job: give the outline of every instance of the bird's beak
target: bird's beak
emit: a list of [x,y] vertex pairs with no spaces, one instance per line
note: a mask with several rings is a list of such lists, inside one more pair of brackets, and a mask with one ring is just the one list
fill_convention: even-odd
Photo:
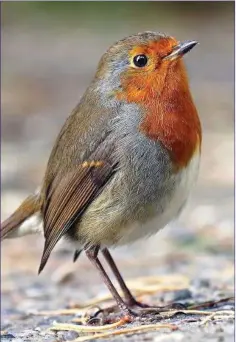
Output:
[[172,52],[168,55],[163,58],[165,60],[173,60],[177,58],[181,57],[192,49],[198,42],[193,40],[189,41],[185,41],[180,43],[176,46],[174,48]]

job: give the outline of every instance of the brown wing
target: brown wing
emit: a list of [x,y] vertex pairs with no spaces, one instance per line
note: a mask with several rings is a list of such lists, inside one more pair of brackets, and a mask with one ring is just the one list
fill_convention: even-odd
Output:
[[39,273],[42,271],[49,257],[52,250],[61,237],[66,233],[81,216],[86,209],[96,196],[100,193],[115,171],[115,165],[112,165],[105,161],[95,166],[90,166],[94,163],[89,162],[82,165],[62,179],[63,180],[55,178],[51,187],[48,192],[43,209],[45,242],[44,249],[39,269]]

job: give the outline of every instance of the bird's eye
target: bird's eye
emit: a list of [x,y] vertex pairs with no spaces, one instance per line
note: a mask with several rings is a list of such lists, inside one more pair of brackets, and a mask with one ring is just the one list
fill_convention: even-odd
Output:
[[142,54],[141,55],[137,55],[133,58],[133,62],[135,66],[140,68],[143,67],[147,64],[148,60],[147,56]]

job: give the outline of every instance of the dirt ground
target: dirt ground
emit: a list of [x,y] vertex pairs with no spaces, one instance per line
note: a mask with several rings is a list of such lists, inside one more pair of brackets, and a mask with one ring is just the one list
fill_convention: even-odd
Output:
[[[106,14],[86,12],[87,20],[83,20],[83,11],[78,12],[79,20],[74,15],[71,21],[65,16],[53,17],[52,11],[46,12],[38,10],[37,16],[27,12],[25,7],[22,21],[18,16],[19,11],[12,7],[3,7],[2,50],[2,199],[2,219],[6,218],[29,193],[39,186],[52,145],[65,118],[78,101],[89,83],[99,58],[105,49],[116,40],[131,33],[149,29],[167,31],[181,39],[196,39],[201,43],[186,58],[193,95],[203,124],[203,137],[202,158],[199,179],[186,208],[180,218],[155,236],[146,241],[112,251],[114,257],[131,290],[142,301],[152,305],[162,306],[175,302],[183,304],[191,311],[179,310],[155,315],[152,322],[157,330],[117,335],[122,329],[141,326],[139,322],[122,325],[103,332],[111,332],[108,341],[153,341],[157,342],[198,341],[233,341],[234,331],[234,190],[233,148],[234,144],[234,97],[233,93],[234,39],[234,14],[233,4],[220,4],[207,10],[198,7],[174,10],[167,16],[167,7],[139,7],[147,21],[140,24],[139,15],[135,16],[130,8],[128,12],[117,11],[117,16],[105,24],[113,28],[108,30],[100,26]],[[94,340],[108,340],[103,336],[93,337],[93,332],[82,332],[83,324],[74,322],[86,314],[92,314],[96,308],[86,308],[91,304],[106,307],[114,303],[96,271],[83,254],[76,263],[72,263],[73,251],[69,245],[60,244],[53,253],[43,273],[38,276],[37,271],[43,247],[43,237],[29,237],[3,242],[1,250],[1,340],[9,342],[40,342],[82,341],[85,335]],[[67,328],[58,323],[74,324],[68,331],[60,330]],[[88,20],[88,13],[94,14],[93,21]],[[98,326],[94,327],[100,335],[101,331]],[[48,330],[53,327],[58,330]]]

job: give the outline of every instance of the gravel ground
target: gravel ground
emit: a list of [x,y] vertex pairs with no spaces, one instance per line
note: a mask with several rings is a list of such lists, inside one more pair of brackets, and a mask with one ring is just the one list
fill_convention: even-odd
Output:
[[[234,308],[234,262],[233,237],[234,220],[233,117],[234,111],[233,78],[233,48],[234,30],[233,5],[223,5],[219,3],[214,9],[191,8],[187,6],[185,10],[173,11],[167,15],[167,6],[157,11],[150,5],[141,10],[147,21],[140,24],[139,16],[133,17],[133,11],[118,13],[109,30],[99,27],[103,17],[99,11],[92,24],[83,18],[83,11],[79,14],[80,22],[60,17],[60,25],[53,15],[39,12],[34,17],[25,10],[24,20],[20,20],[14,6],[3,8],[2,57],[2,219],[8,216],[29,193],[40,184],[52,144],[65,118],[81,96],[90,80],[99,58],[105,49],[114,41],[125,35],[142,30],[161,30],[173,33],[180,39],[197,39],[201,43],[186,60],[190,75],[192,89],[203,126],[203,143],[201,168],[198,183],[186,208],[179,220],[148,240],[112,251],[123,275],[130,287],[140,300],[158,306],[176,302],[189,306],[195,306],[209,301],[214,302],[200,308],[201,313],[183,314],[183,310],[168,319],[164,314],[156,315],[154,321],[158,324],[167,323],[175,326],[176,330],[164,329],[137,334],[110,336],[108,340],[151,341],[233,341],[234,329],[234,320],[232,312]],[[69,246],[62,244],[57,247],[43,273],[38,278],[37,273],[43,245],[43,238],[30,236],[16,240],[6,241],[2,244],[1,321],[1,340],[8,342],[44,341],[57,342],[73,340],[84,333],[47,330],[57,323],[73,323],[73,319],[80,317],[81,309],[77,308],[109,294],[98,275],[83,254],[76,263],[72,263],[73,252]],[[99,306],[106,307],[115,303],[104,300]],[[204,315],[203,311],[219,312],[214,316]],[[58,311],[72,308],[76,310],[69,315],[67,311]],[[125,327],[140,325],[136,322]],[[158,28],[156,22],[157,16],[159,21]],[[122,326],[111,331],[125,328]]]

